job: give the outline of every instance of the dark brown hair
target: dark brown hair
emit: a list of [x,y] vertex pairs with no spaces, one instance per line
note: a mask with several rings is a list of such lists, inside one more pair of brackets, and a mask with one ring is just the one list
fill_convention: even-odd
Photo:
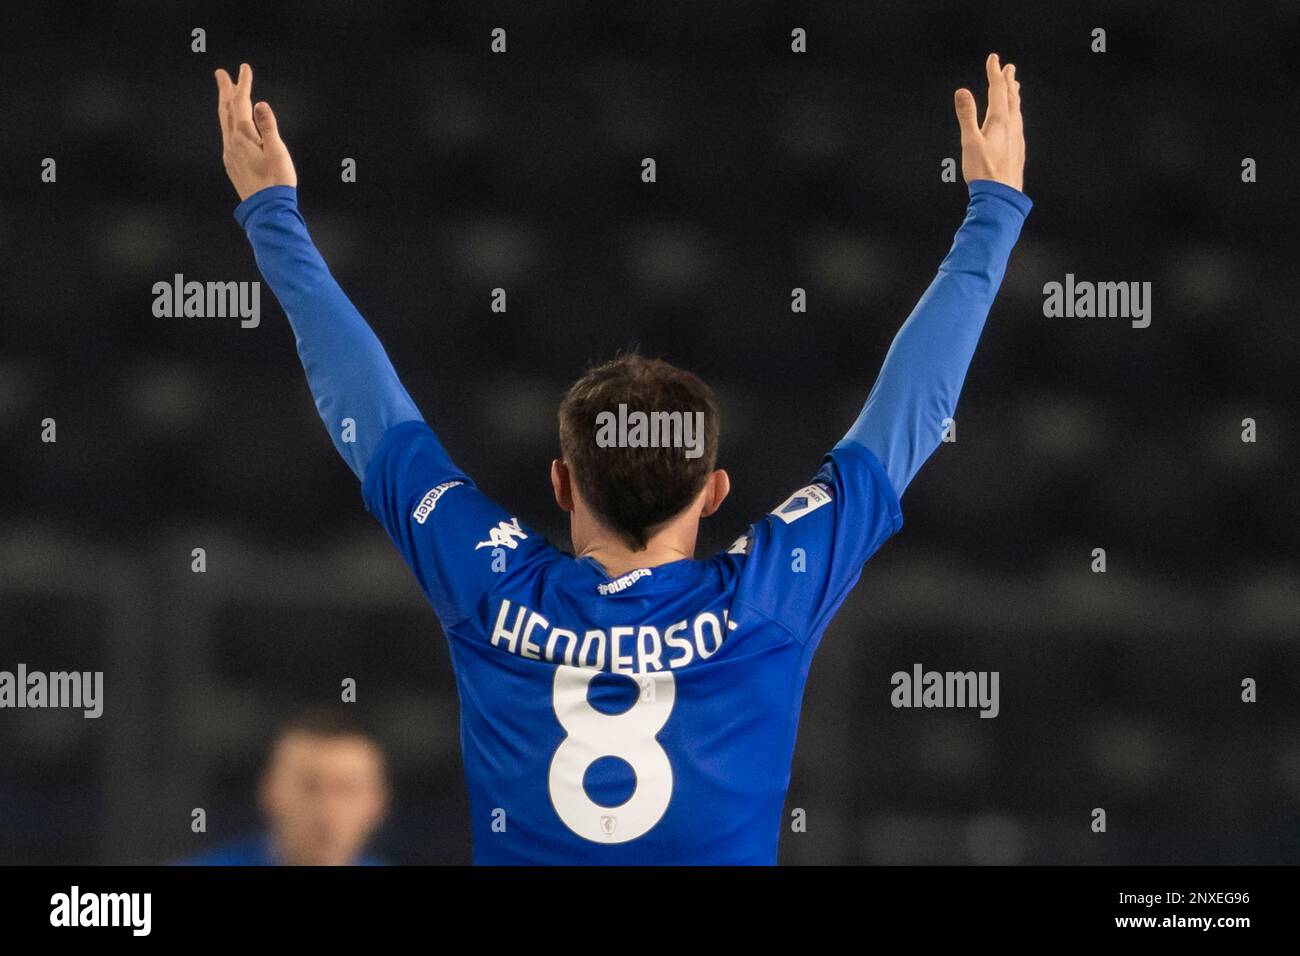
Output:
[[[636,550],[644,550],[651,531],[686,508],[699,493],[716,464],[720,419],[713,390],[697,376],[660,359],[648,358],[632,351],[591,369],[570,388],[559,408],[560,452],[580,493],[602,521]],[[622,404],[628,412],[703,414],[703,448],[700,457],[687,457],[682,447],[602,447],[597,443],[598,419],[602,412],[617,415]]]
[[386,773],[387,756],[366,723],[353,717],[345,708],[356,705],[336,705],[332,707],[320,707],[298,713],[281,722],[276,728],[270,743],[268,761],[273,764],[280,747],[291,737],[302,736],[324,740],[334,740],[354,738],[370,745],[377,757],[382,772]]
[[355,737],[366,739],[374,744],[373,736],[365,726],[338,706],[331,708],[317,708],[297,713],[280,723],[275,730],[272,742],[276,746],[290,736],[299,735],[328,739]]

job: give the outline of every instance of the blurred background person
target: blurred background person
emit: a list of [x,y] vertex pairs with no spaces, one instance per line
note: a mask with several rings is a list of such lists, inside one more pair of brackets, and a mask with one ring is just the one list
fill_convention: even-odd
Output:
[[184,861],[188,865],[235,865],[258,866],[289,865],[335,866],[350,865],[382,865],[382,861],[365,854],[366,847],[386,816],[389,796],[384,754],[376,742],[343,716],[329,710],[304,714],[283,725],[275,736],[258,788],[259,805],[266,822],[265,831]]

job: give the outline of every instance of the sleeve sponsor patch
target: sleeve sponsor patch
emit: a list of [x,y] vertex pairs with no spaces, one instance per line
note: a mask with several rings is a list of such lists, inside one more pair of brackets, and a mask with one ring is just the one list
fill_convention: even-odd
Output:
[[450,481],[438,485],[428,491],[416,506],[412,516],[417,523],[422,525],[435,508],[438,501],[444,493],[454,487],[464,485],[463,481]]
[[830,486],[818,483],[801,488],[770,513],[785,523],[789,524],[831,502]]

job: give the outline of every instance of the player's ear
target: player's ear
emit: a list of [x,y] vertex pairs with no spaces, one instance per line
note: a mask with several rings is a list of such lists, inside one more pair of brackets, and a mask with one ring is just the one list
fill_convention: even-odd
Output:
[[551,479],[556,503],[563,511],[570,512],[574,511],[574,506],[570,473],[565,463],[560,459],[554,459],[551,466]]
[[705,497],[704,506],[701,513],[701,517],[708,517],[718,510],[730,491],[730,481],[727,472],[723,469],[718,469],[710,474],[705,486]]

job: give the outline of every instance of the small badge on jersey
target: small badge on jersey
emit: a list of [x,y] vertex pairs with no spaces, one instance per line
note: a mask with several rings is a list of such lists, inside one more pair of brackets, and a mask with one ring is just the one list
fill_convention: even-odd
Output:
[[817,483],[802,488],[795,492],[771,513],[788,525],[823,506],[831,501],[830,489],[826,484]]
[[412,516],[417,523],[422,525],[435,508],[438,501],[445,492],[454,487],[465,484],[461,481],[451,481],[440,484],[429,490],[416,506]]

